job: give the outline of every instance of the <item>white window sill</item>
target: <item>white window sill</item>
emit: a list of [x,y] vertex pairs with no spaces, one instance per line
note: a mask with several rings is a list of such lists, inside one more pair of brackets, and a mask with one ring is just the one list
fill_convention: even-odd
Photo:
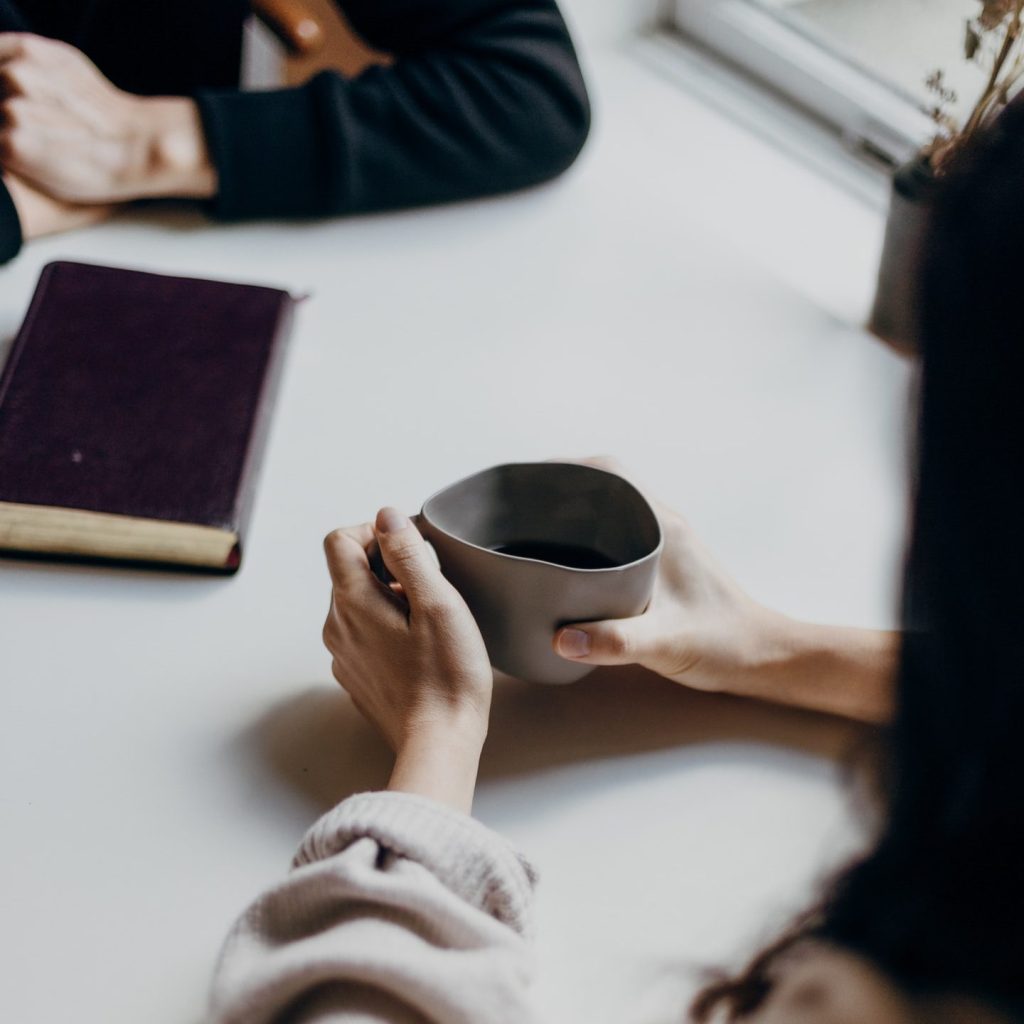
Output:
[[671,196],[674,211],[718,236],[833,316],[853,324],[863,323],[872,297],[888,199],[889,171],[852,155],[834,134],[728,68],[669,34],[656,33],[637,37],[619,46],[592,50],[588,61],[595,104],[595,133],[590,145],[628,151],[637,170],[661,183],[648,186],[659,194]]

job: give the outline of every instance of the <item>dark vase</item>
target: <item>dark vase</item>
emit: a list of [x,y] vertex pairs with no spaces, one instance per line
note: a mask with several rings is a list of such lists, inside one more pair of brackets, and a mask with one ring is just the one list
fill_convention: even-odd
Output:
[[913,351],[917,349],[919,279],[931,200],[935,186],[935,177],[927,157],[920,155],[899,168],[894,175],[888,216],[874,301],[868,324],[869,331],[900,350]]

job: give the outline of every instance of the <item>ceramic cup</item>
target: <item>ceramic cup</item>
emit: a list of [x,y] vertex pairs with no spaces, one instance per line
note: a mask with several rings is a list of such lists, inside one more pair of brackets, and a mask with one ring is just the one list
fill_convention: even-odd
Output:
[[573,682],[587,674],[593,667],[564,660],[553,652],[552,637],[562,624],[636,616],[645,610],[651,596],[662,545],[662,532],[653,509],[635,487],[614,473],[578,464],[547,462],[503,465],[484,470],[447,487],[427,499],[416,522],[422,534],[434,547],[444,574],[464,597],[480,628],[493,666],[507,674],[531,681],[556,684]]

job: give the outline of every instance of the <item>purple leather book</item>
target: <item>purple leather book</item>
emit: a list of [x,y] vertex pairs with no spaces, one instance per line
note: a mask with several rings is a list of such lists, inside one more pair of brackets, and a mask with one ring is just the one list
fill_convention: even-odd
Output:
[[287,292],[273,288],[178,277],[58,261],[43,268],[32,302],[0,376],[0,549],[16,554],[123,561],[228,572],[237,571],[295,300]]

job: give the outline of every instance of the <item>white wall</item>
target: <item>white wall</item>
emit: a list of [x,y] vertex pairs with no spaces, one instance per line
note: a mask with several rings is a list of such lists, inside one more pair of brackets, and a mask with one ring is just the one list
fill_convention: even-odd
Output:
[[578,42],[586,46],[613,44],[656,22],[661,8],[665,6],[664,0],[559,0],[561,7],[572,27]]

